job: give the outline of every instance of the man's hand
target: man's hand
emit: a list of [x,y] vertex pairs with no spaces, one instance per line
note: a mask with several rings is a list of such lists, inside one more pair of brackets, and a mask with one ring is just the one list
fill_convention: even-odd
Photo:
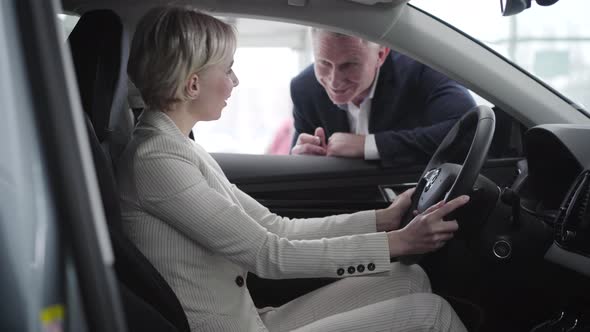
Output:
[[398,229],[400,225],[401,221],[405,213],[411,204],[411,198],[416,188],[412,188],[405,191],[397,197],[389,207],[382,209],[376,211],[376,226],[378,232],[383,231],[390,231]]
[[327,151],[326,155],[331,156],[345,157],[352,158],[364,158],[365,135],[360,135],[345,133],[333,133],[328,140]]
[[326,143],[325,130],[321,127],[317,127],[313,135],[305,133],[300,134],[295,145],[291,151],[292,154],[309,155],[323,155],[353,158],[364,158],[364,153],[365,137],[366,136],[346,133],[334,133],[329,139],[327,145]]
[[326,142],[324,129],[321,127],[317,127],[313,135],[305,133],[300,134],[297,140],[296,145],[292,148],[291,153],[301,155],[326,155],[327,151],[326,146]]

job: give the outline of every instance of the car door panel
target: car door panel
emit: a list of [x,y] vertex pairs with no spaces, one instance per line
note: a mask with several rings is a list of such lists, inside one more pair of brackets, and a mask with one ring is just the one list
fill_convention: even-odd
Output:
[[[388,206],[387,188],[398,194],[415,185],[423,171],[423,166],[413,166],[401,168],[384,168],[378,162],[341,158],[309,156],[245,155],[235,154],[220,154],[212,154],[230,181],[264,205],[279,215],[291,217],[306,217],[355,212],[360,210],[382,208]],[[517,174],[516,167],[517,158],[491,159],[484,166],[482,173],[501,187],[511,184]]]

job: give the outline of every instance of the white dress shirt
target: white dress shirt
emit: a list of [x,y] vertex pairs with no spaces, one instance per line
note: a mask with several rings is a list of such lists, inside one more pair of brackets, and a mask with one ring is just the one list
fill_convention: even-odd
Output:
[[369,95],[357,107],[354,103],[350,102],[345,105],[337,105],[342,109],[346,111],[348,117],[351,133],[361,135],[365,135],[364,154],[365,160],[379,160],[380,158],[379,152],[376,145],[375,135],[369,133],[369,121],[371,109],[371,104],[375,91],[379,75],[379,71],[377,71],[376,75],[371,87]]

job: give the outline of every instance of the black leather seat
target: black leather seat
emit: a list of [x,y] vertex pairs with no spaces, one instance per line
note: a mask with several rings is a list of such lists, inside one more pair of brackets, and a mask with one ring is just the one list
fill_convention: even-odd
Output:
[[88,133],[90,142],[103,204],[115,257],[115,267],[129,331],[166,331],[189,332],[190,328],[185,314],[177,298],[168,284],[146,258],[125,235],[122,230],[121,219],[121,212],[110,158],[101,145],[107,141],[109,134],[109,119],[112,111],[124,107],[126,96],[126,65],[129,41],[121,20],[114,12],[107,10],[99,10],[86,13],[82,16],[68,39],[74,61],[82,102],[86,116]]

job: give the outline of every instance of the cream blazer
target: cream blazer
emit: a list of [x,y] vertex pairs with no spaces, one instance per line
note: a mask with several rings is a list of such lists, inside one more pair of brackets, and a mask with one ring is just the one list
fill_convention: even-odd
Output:
[[122,207],[124,231],[168,282],[180,301],[193,331],[266,331],[245,284],[248,271],[264,278],[341,277],[382,274],[391,270],[387,238],[385,232],[376,232],[374,210],[322,218],[292,219],[277,216],[229,182],[216,161],[200,146],[186,137],[166,114],[158,111],[145,111],[138,122],[132,138],[116,167]]

